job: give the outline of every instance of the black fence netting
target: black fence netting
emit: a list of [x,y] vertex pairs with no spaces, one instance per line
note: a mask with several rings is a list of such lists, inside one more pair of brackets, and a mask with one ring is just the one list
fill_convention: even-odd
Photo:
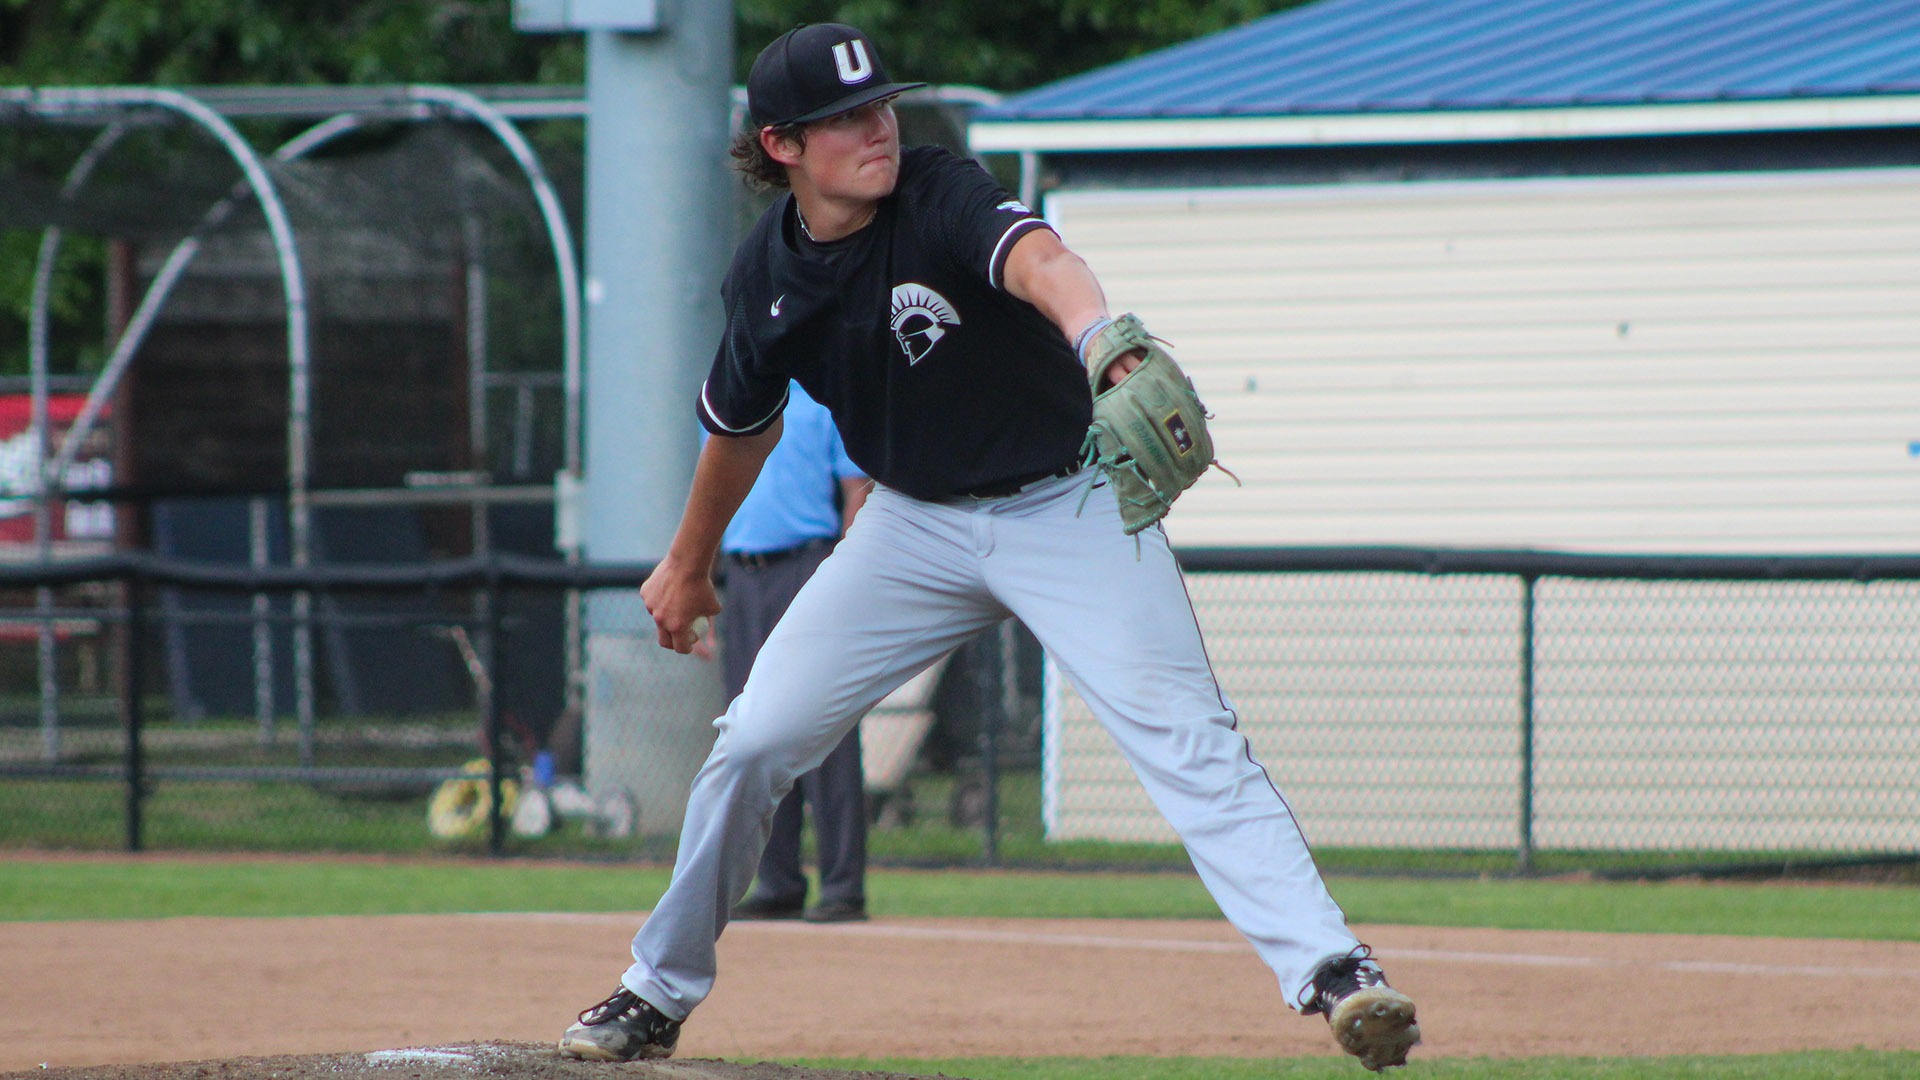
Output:
[[[1216,670],[1244,732],[1330,868],[1368,871],[1693,873],[1920,857],[1920,641],[1910,630],[1920,599],[1920,557],[1652,557],[1397,549],[1185,551],[1182,556]],[[1,568],[0,848],[530,853],[655,860],[671,857],[678,823],[672,812],[712,736],[706,698],[673,702],[653,664],[698,663],[659,651],[632,594],[646,569],[503,555],[414,563],[259,568],[131,554]],[[890,697],[862,723],[876,863],[1185,867],[1181,850],[1081,701],[1016,623],[980,636]]]

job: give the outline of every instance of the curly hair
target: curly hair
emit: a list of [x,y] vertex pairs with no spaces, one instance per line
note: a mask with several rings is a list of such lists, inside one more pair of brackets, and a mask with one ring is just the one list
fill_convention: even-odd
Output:
[[[735,169],[740,172],[751,187],[761,190],[772,188],[785,189],[790,187],[786,166],[772,158],[766,151],[760,136],[763,129],[749,127],[735,134],[729,152]],[[806,142],[805,126],[800,124],[776,125],[771,129],[777,136],[790,139],[803,150]]]

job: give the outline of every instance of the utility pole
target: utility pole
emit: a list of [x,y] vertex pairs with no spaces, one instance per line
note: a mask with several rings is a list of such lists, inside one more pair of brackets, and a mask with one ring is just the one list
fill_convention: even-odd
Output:
[[[693,406],[723,323],[719,294],[733,231],[733,189],[727,167],[732,82],[733,4],[723,0],[515,0],[515,26],[526,32],[583,32],[587,35],[585,268],[584,473],[580,485],[582,555],[591,562],[653,562],[665,555],[687,494],[700,441]],[[587,786],[601,802],[620,792],[635,800],[642,834],[677,834],[692,777],[712,745],[711,722],[724,704],[718,666],[661,649],[636,591],[591,593],[585,608],[585,766]]]

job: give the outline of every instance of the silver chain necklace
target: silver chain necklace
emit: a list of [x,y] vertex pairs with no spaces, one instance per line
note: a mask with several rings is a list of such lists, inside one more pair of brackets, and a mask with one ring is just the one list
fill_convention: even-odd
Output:
[[[797,202],[795,206],[796,218],[800,231],[806,239],[816,244],[830,243],[816,238],[809,228]],[[876,204],[869,213],[868,217],[850,231],[848,235],[859,231],[872,222],[877,215],[878,206]]]

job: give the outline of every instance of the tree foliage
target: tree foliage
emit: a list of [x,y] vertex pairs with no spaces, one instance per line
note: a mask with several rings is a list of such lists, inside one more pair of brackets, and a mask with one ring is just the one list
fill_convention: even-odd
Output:
[[839,21],[858,25],[876,39],[894,76],[940,83],[972,84],[1003,92],[1026,89],[1221,30],[1300,4],[1301,0],[1054,0],[1050,2],[991,0],[930,4],[913,0],[739,0],[736,5],[741,74],[764,43],[799,22]]
[[[584,50],[578,35],[520,34],[513,29],[510,0],[161,0],[0,0],[0,84],[298,84],[578,82],[583,76]],[[859,25],[879,41],[895,74],[925,81],[975,84],[1003,92],[1024,89],[1241,23],[1298,4],[1299,0],[979,0],[930,4],[919,0],[736,0],[736,77],[741,79],[761,46],[800,22],[842,21]]]
[[510,0],[301,0],[300,4],[277,0],[0,0],[0,81],[35,84],[249,84],[566,81],[579,78],[579,45],[513,31]]

